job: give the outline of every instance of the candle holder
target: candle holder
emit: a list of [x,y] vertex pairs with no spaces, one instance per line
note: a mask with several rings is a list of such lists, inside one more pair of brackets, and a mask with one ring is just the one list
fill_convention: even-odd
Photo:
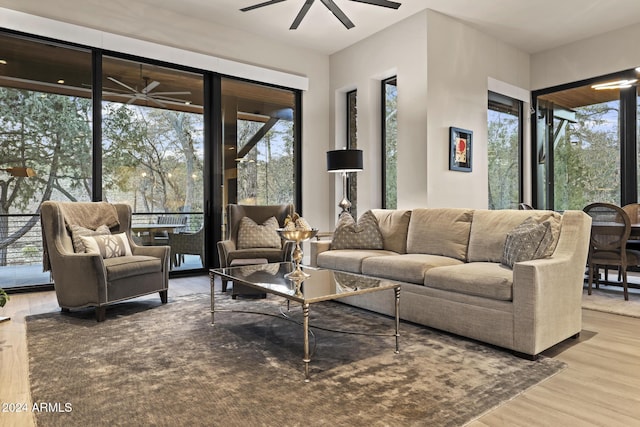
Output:
[[310,276],[301,270],[300,266],[303,258],[303,252],[300,246],[301,242],[311,239],[318,233],[318,229],[304,230],[294,230],[278,229],[277,232],[284,240],[295,242],[296,245],[292,253],[292,261],[295,266],[295,271],[285,274],[285,277],[292,280],[297,279],[304,279]]

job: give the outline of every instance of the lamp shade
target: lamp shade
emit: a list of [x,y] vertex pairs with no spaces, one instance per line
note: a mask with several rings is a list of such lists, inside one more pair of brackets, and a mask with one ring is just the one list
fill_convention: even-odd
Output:
[[327,152],[327,170],[330,172],[351,172],[363,170],[363,150],[347,149],[341,150],[333,150]]

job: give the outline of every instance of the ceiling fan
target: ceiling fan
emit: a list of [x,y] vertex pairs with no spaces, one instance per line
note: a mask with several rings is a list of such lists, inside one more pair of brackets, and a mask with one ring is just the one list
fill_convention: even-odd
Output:
[[117,88],[113,89],[105,88],[107,90],[122,92],[125,93],[112,93],[109,95],[114,96],[127,97],[130,99],[125,103],[131,104],[139,100],[148,101],[153,103],[161,107],[166,107],[165,102],[185,104],[189,102],[188,100],[171,97],[174,95],[190,95],[191,91],[176,91],[154,92],[153,90],[161,83],[157,81],[152,81],[147,77],[143,77],[144,86],[140,91],[124,83],[113,77],[108,76],[107,79],[128,90],[127,91]]
[[[352,29],[355,25],[337,5],[333,0],[320,0],[341,22],[347,29]],[[303,19],[314,2],[316,0],[306,0],[301,9],[295,18],[289,29],[292,30],[297,29]],[[398,9],[401,5],[401,3],[387,0],[349,0],[356,2],[395,9]],[[271,0],[260,3],[240,9],[240,11],[245,12],[266,6],[278,3],[287,0]]]

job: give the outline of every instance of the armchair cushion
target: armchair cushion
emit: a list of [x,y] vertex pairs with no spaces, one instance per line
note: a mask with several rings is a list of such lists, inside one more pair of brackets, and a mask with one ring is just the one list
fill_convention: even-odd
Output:
[[132,254],[130,245],[129,245],[126,233],[121,233],[113,235],[79,236],[84,245],[86,253],[99,254],[105,259],[110,258],[126,256],[131,256]]
[[75,254],[76,253],[85,253],[85,246],[80,236],[110,235],[111,234],[110,230],[106,224],[100,226],[94,230],[74,224],[68,226],[71,233],[72,241]]
[[261,248],[276,248],[280,249],[282,246],[282,242],[276,230],[280,227],[276,218],[272,216],[260,225],[255,222],[251,218],[245,217],[241,219],[238,231],[238,249]]
[[143,275],[160,272],[162,271],[162,262],[159,258],[147,256],[123,256],[107,259],[105,259],[104,263],[107,275],[107,280],[111,282],[131,277]]

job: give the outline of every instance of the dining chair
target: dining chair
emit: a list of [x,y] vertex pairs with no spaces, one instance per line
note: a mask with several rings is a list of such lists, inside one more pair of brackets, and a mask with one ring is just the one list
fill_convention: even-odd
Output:
[[519,207],[518,205],[519,210],[534,210],[534,208],[530,205],[526,203],[519,203]]
[[[592,295],[592,285],[595,273],[597,275],[600,267],[617,266],[621,277],[624,291],[624,299],[628,301],[628,293],[627,270],[628,266],[640,266],[640,251],[630,250],[626,246],[631,230],[631,222],[628,215],[621,207],[607,203],[592,203],[582,210],[592,218],[592,224],[588,258],[588,294]],[[599,288],[599,278],[596,276],[596,287]]]

